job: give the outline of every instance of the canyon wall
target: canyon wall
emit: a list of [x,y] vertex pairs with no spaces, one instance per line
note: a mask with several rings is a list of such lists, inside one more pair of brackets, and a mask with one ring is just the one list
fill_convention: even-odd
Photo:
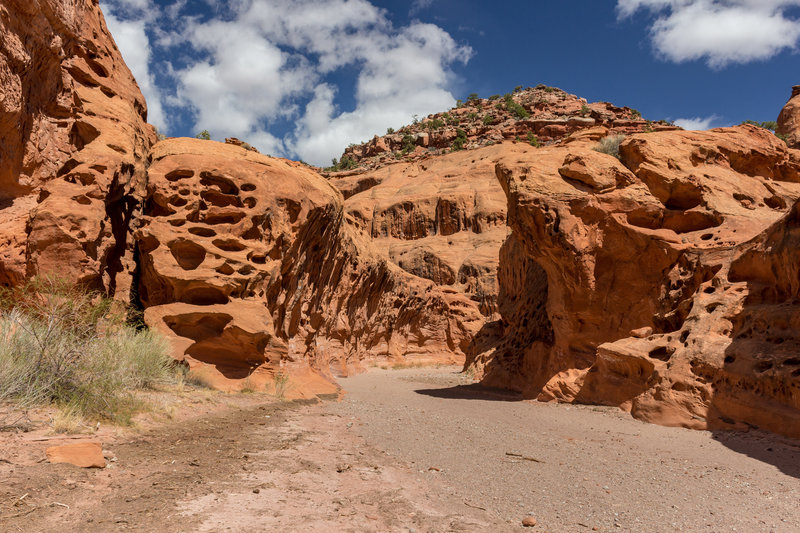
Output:
[[797,313],[797,282],[800,264],[792,262],[796,204],[800,195],[800,154],[766,130],[751,125],[705,132],[664,132],[629,136],[620,146],[620,159],[592,150],[593,143],[582,141],[506,155],[498,161],[495,172],[509,199],[509,224],[514,232],[502,250],[499,277],[503,334],[496,348],[477,355],[472,364],[483,370],[485,384],[514,388],[530,398],[621,406],[638,418],[652,422],[696,428],[755,426],[800,437],[800,363],[793,322]]
[[[143,98],[106,27],[97,3],[87,0],[0,0],[0,280],[10,287],[36,275],[58,275],[142,309],[147,324],[169,337],[176,357],[213,386],[225,389],[260,388],[298,398],[337,392],[335,377],[363,370],[371,364],[458,363],[465,361],[489,385],[519,390],[526,398],[616,405],[649,422],[697,428],[757,427],[800,437],[800,360],[798,353],[800,151],[797,144],[798,88],[778,119],[778,137],[754,125],[700,132],[683,132],[668,124],[643,120],[636,110],[587,101],[543,85],[494,99],[473,98],[465,104],[345,151],[350,171],[322,173],[307,165],[260,154],[241,144],[186,139],[156,141]],[[623,134],[618,158],[597,150],[599,140]]]

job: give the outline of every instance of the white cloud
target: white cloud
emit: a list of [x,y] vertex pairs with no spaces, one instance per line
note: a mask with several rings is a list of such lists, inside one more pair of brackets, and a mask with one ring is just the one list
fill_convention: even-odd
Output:
[[[445,31],[434,25],[417,22],[395,29],[382,10],[365,0],[244,0],[235,4],[233,14],[225,20],[193,21],[187,27],[186,39],[198,51],[205,52],[205,57],[178,71],[178,101],[195,109],[197,129],[208,129],[214,137],[237,136],[268,153],[298,156],[314,164],[326,164],[348,144],[365,140],[388,127],[406,124],[414,114],[424,115],[450,107],[456,100],[447,88],[451,80],[450,64],[468,61],[472,52],[469,47],[457,44]],[[338,89],[327,77],[340,75],[343,68],[355,70],[355,109],[347,111],[338,110],[335,104]],[[295,118],[297,127],[286,138],[278,139],[269,132],[270,124],[279,118]]]
[[413,0],[410,10],[410,14],[413,15],[418,13],[423,10],[428,8],[433,4],[433,0]]
[[[448,108],[456,101],[449,89],[453,80],[451,66],[469,61],[473,50],[458,43],[440,27],[415,21],[407,26],[394,27],[386,11],[367,0],[235,0],[225,3],[206,0],[214,14],[209,18],[186,12],[186,0],[162,8],[150,0],[105,0],[113,12],[107,16],[113,34],[150,105],[152,122],[163,129],[163,104],[179,115],[191,110],[194,131],[208,129],[215,140],[234,135],[263,151],[277,155],[296,156],[315,164],[326,164],[351,142],[360,142],[388,128],[408,123],[413,115],[425,115]],[[174,81],[175,87],[159,91],[151,74],[151,45],[158,49],[158,71]],[[355,103],[352,109],[338,109],[338,97]],[[416,7],[428,7],[433,0],[415,0]],[[354,94],[340,94],[341,88],[353,85]],[[278,128],[283,132],[279,138],[273,131]]]
[[712,68],[720,68],[730,64],[769,59],[783,50],[795,48],[800,40],[800,21],[787,15],[786,8],[800,6],[800,0],[617,0],[617,10],[620,17],[627,17],[642,9],[651,11],[656,17],[650,28],[650,36],[657,53],[670,61],[679,62],[704,59]]
[[[167,121],[163,110],[160,91],[155,82],[149,67],[151,56],[151,49],[149,39],[145,31],[146,19],[130,20],[122,20],[114,16],[107,6],[103,5],[107,25],[126,63],[140,87],[148,106],[148,122],[154,125],[163,132],[167,132]],[[147,0],[127,0],[134,7],[139,8],[147,5]]]
[[715,115],[704,118],[700,117],[675,119],[674,124],[686,130],[696,130],[700,131],[712,128],[712,124],[720,118]]

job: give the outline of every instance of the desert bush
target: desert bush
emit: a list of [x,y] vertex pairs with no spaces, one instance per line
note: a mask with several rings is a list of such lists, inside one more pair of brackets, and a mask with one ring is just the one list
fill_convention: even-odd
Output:
[[453,151],[458,151],[463,149],[465,144],[467,140],[466,132],[462,129],[458,128],[457,131],[457,138],[453,141],[451,149]]
[[394,128],[390,127],[386,129],[386,134],[389,135],[393,134],[395,132]]
[[532,132],[528,132],[527,135],[527,140],[529,144],[535,147],[541,147],[541,143],[536,135]]
[[138,330],[125,322],[125,310],[112,308],[111,302],[97,294],[76,289],[63,282],[37,281],[18,289],[4,291],[0,297],[0,401],[9,402],[21,408],[52,404],[82,416],[126,422],[142,405],[132,394],[133,390],[151,387],[157,383],[170,381],[175,374],[167,340],[148,330]]
[[415,137],[409,134],[405,134],[402,139],[401,144],[401,151],[403,155],[413,152],[416,146],[416,142]]
[[208,130],[203,130],[197,134],[196,138],[204,140],[210,140],[211,138],[210,134]]
[[614,135],[603,138],[599,142],[593,149],[599,152],[614,156],[619,159],[620,155],[619,148],[621,142],[625,139],[625,135]]

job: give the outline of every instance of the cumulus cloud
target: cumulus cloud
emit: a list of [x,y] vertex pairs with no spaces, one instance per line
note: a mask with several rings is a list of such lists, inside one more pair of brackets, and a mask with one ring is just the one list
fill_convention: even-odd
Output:
[[[453,81],[452,66],[466,63],[472,55],[471,47],[458,43],[440,27],[416,21],[399,28],[392,23],[386,11],[367,0],[235,0],[225,3],[207,0],[211,12],[186,14],[186,0],[162,7],[150,0],[107,0],[104,6],[112,32],[147,98],[151,111],[151,122],[162,128],[165,107],[174,115],[189,116],[195,132],[207,128],[216,140],[235,135],[269,154],[299,157],[315,164],[326,164],[351,142],[360,142],[388,128],[408,123],[413,115],[426,115],[452,106],[456,101],[450,90]],[[155,68],[175,85],[159,90],[150,74]],[[430,5],[433,0],[418,0],[413,4],[419,9]],[[340,109],[339,102],[354,102],[345,109]],[[158,50],[155,59],[150,48]]]
[[[325,164],[348,144],[365,140],[388,127],[407,123],[413,114],[427,114],[450,106],[456,101],[448,89],[451,80],[450,65],[467,62],[472,53],[470,48],[457,43],[439,26],[417,22],[395,29],[383,10],[364,0],[243,0],[234,4],[232,11],[224,20],[192,21],[184,38],[203,57],[176,72],[178,83],[177,102],[194,108],[197,128],[210,130],[215,137],[237,136],[270,153],[296,156],[316,164]],[[354,110],[339,110],[335,104],[339,89],[333,81],[345,70],[355,78]],[[297,126],[280,140],[270,133],[270,126],[278,119],[292,119]]]
[[686,130],[707,130],[713,127],[712,124],[720,118],[715,115],[704,118],[700,117],[675,119],[674,124]]
[[[162,104],[162,98],[161,93],[150,71],[151,49],[150,42],[145,29],[146,22],[144,18],[125,20],[116,17],[113,12],[114,7],[103,5],[107,25],[126,63],[140,87],[148,106],[148,122],[154,125],[161,131],[167,131],[167,123]],[[147,0],[128,0],[131,9],[140,10],[147,7]]]
[[800,6],[800,0],[617,0],[617,12],[623,19],[641,10],[647,10],[656,17],[650,28],[650,36],[656,52],[667,60],[677,62],[704,60],[713,68],[720,68],[735,63],[744,63],[767,59],[786,49],[794,49],[800,40],[800,21],[787,14],[787,8]]

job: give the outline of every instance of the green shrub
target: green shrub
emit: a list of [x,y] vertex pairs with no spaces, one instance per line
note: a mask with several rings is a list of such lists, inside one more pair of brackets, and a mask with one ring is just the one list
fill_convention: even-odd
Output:
[[125,323],[123,311],[112,309],[111,302],[95,293],[81,291],[61,282],[35,280],[21,289],[3,291],[0,311],[0,401],[7,401],[21,408],[53,404],[78,415],[127,423],[132,414],[143,406],[131,392],[175,379],[174,363],[169,354],[169,344],[162,336],[147,330],[138,330]]
[[355,169],[358,167],[358,163],[352,158],[346,155],[342,157],[341,161],[339,161],[335,158],[332,159],[332,164],[330,167],[326,167],[322,170],[329,172],[335,172]]
[[537,147],[537,148],[541,146],[541,143],[537,137],[533,132],[528,132],[527,135],[527,140],[532,146]]
[[485,115],[483,119],[483,123],[486,127],[487,126],[494,124],[495,120],[494,119],[491,115]]
[[619,147],[622,142],[625,138],[625,135],[614,135],[603,138],[599,142],[593,149],[599,152],[614,156],[619,159],[620,156]]
[[394,128],[390,127],[388,129],[387,127],[386,134],[388,135],[393,134],[395,132]]
[[457,131],[457,137],[453,142],[451,150],[454,151],[458,151],[464,149],[464,146],[467,140],[466,132],[462,129],[458,128]]
[[480,101],[479,95],[476,93],[471,93],[467,98],[467,103],[471,104],[476,103]]
[[197,134],[196,138],[204,140],[210,140],[211,138],[210,134],[208,130],[203,130]]
[[590,109],[587,104],[583,104],[580,111],[581,116],[585,116],[584,117],[590,113]]
[[514,88],[513,92],[516,93],[522,92],[523,88],[523,86],[519,85]]
[[504,98],[505,109],[513,114],[518,119],[525,119],[529,117],[530,113],[521,105],[515,101],[513,99],[512,95],[507,94]]
[[634,119],[641,119],[642,117],[641,112],[635,109],[631,109],[631,117]]
[[489,96],[488,100],[491,101],[499,100],[502,97],[498,94],[493,95]]
[[415,137],[409,134],[403,136],[401,143],[401,151],[403,155],[405,155],[415,150],[416,146],[416,141]]

